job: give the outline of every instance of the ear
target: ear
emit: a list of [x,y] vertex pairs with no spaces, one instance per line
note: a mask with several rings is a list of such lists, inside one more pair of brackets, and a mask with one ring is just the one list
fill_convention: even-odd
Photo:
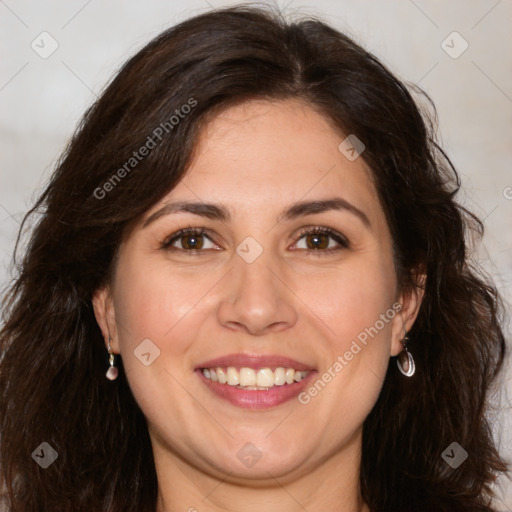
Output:
[[110,289],[107,285],[96,290],[93,294],[92,299],[92,303],[96,320],[102,332],[105,342],[105,347],[108,347],[108,339],[110,335],[111,339],[110,344],[114,353],[120,353],[119,348],[115,317],[115,312]]
[[392,331],[392,335],[391,356],[397,356],[403,349],[402,341],[405,333],[410,331],[417,317],[424,295],[425,286],[427,275],[424,273],[413,275],[413,280],[414,284],[403,291],[400,295],[397,301],[401,306],[401,309],[393,320]]

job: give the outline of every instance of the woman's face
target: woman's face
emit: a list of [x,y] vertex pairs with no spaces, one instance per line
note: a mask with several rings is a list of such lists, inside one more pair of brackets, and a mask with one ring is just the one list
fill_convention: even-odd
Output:
[[[114,351],[121,354],[130,387],[147,420],[157,466],[171,463],[194,468],[222,478],[229,472],[234,478],[290,477],[311,472],[325,462],[350,453],[355,462],[363,422],[376,401],[391,357],[400,351],[404,327],[409,329],[414,319],[414,304],[400,295],[393,264],[390,233],[366,164],[350,147],[339,145],[345,137],[338,133],[312,108],[296,99],[276,102],[253,101],[227,110],[212,121],[202,135],[196,156],[183,180],[144,216],[122,244],[112,285],[97,292],[94,301],[97,317],[105,335],[110,331]],[[202,231],[181,234],[183,228]]]

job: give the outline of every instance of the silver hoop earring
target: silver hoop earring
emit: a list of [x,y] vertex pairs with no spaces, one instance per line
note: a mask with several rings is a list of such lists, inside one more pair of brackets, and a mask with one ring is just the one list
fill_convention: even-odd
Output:
[[106,377],[110,380],[115,380],[118,376],[118,370],[119,369],[114,366],[114,354],[112,350],[110,345],[110,341],[112,340],[111,336],[109,334],[108,341],[109,366],[110,365],[106,373]]
[[407,345],[409,341],[407,334],[404,328],[405,334],[403,340],[402,339],[403,351],[397,356],[397,365],[401,373],[407,377],[412,377],[415,372],[415,363],[412,355],[407,349]]

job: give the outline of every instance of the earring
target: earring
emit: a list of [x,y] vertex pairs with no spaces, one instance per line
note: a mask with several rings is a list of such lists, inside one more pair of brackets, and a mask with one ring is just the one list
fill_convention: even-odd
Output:
[[415,364],[412,354],[407,350],[407,346],[409,339],[407,335],[407,331],[404,330],[405,334],[403,340],[402,339],[403,350],[398,356],[397,361],[397,365],[401,373],[406,376],[409,377],[413,376],[415,372]]
[[108,343],[109,363],[110,367],[108,369],[106,373],[106,377],[110,380],[115,380],[118,376],[118,370],[114,365],[114,354],[112,350],[110,344],[110,342],[112,339],[110,335],[108,337]]

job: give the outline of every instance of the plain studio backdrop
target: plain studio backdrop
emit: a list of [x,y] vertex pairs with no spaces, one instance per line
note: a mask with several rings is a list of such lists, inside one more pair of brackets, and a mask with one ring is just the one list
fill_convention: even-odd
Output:
[[[512,100],[512,0],[358,0],[312,0],[300,2],[288,0],[277,4],[291,15],[309,14],[318,16],[345,32],[375,54],[402,80],[417,84],[430,94],[438,110],[441,141],[461,176],[463,189],[458,199],[484,219],[486,231],[483,243],[477,249],[478,258],[492,275],[509,305],[512,301],[512,172],[511,168]],[[158,33],[176,23],[207,10],[237,3],[212,0],[177,1],[153,0],[146,1],[50,0],[43,2],[20,0],[0,0],[0,34],[2,57],[0,80],[0,283],[5,286],[12,277],[11,257],[20,220],[42,190],[59,156],[81,116],[124,62]],[[510,360],[503,387],[494,399],[500,408],[493,417],[496,438],[507,459],[512,461],[512,382]],[[497,483],[500,499],[496,506],[501,510],[512,510],[512,482],[502,477]],[[511,340],[509,318],[507,339]]]

